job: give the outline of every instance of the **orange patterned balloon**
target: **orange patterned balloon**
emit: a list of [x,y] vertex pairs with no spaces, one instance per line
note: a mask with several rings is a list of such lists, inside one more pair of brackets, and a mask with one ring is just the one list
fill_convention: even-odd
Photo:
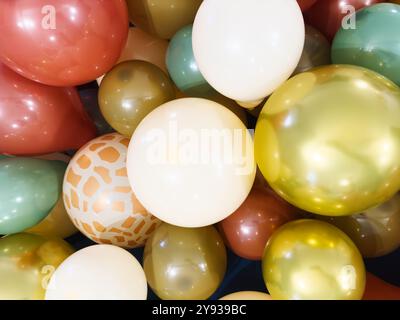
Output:
[[64,180],[63,191],[64,202],[68,213],[77,228],[89,238],[98,243],[111,244],[126,248],[133,248],[142,246],[161,221],[149,214],[139,202],[133,193],[127,177],[126,166],[127,147],[130,139],[116,133],[105,135],[93,140],[84,146],[74,157],[68,166]]

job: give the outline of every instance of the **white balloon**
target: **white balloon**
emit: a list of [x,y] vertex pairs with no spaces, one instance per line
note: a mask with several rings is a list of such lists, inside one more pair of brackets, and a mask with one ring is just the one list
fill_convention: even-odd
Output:
[[210,85],[224,95],[237,101],[246,102],[251,102],[262,99],[270,94],[289,78],[299,62],[303,50],[305,35],[304,19],[296,0],[204,0],[198,12],[194,22],[192,39],[195,58],[201,72]]
[[205,99],[188,98],[171,101],[157,108],[142,121],[134,133],[128,149],[127,167],[129,179],[134,193],[145,208],[156,217],[168,223],[183,227],[201,227],[219,222],[235,211],[243,202],[249,194],[255,178],[254,147],[252,137],[240,119],[233,112],[219,104]]
[[57,268],[51,278],[46,291],[46,300],[145,300],[147,297],[147,284],[145,274],[143,269],[139,262],[127,251],[121,248],[110,245],[95,245],[80,250],[69,257]]

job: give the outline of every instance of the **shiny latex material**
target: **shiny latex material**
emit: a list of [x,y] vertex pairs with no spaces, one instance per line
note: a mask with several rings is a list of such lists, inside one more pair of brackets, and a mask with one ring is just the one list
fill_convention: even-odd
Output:
[[34,0],[17,0],[13,1],[0,1],[0,60],[25,77],[46,84],[54,86],[73,86],[92,81],[112,68],[121,53],[127,37],[128,27],[128,19],[127,8],[124,0]]
[[[300,7],[303,12],[306,11],[311,7],[318,1],[316,0],[297,0],[298,3]],[[325,1],[327,0],[323,0],[321,1]]]
[[187,25],[193,23],[197,11],[203,0],[127,0],[130,19],[133,24],[149,32],[154,35],[163,39],[171,39],[178,30]]
[[126,158],[129,139],[117,133],[105,135],[91,141],[77,152],[69,164],[65,177],[63,187],[63,193],[66,209],[72,220],[81,232],[90,239],[98,243],[111,244],[127,248],[133,248],[143,246],[145,242],[159,223],[158,219],[148,213],[133,194],[126,172]]
[[254,187],[243,204],[231,215],[219,223],[218,227],[228,247],[232,249],[235,254],[246,259],[255,260],[261,260],[266,243],[276,229],[288,222],[298,217],[296,209],[277,196],[272,191],[259,187]]
[[266,293],[254,291],[243,291],[239,292],[236,292],[225,296],[219,299],[220,300],[234,300],[238,301],[253,300],[272,300],[271,296]]
[[79,148],[88,141],[95,137],[95,128],[84,109],[75,88],[56,88],[40,84],[24,78],[0,63],[0,151],[8,154],[21,155],[42,154]]
[[0,300],[40,300],[44,299],[45,291],[49,280],[55,270],[63,260],[73,253],[73,248],[67,243],[62,240],[54,238],[49,239],[38,235],[23,233],[12,235],[0,239]]
[[313,220],[298,220],[285,225],[276,232],[269,241],[265,249],[262,266],[264,280],[273,299],[278,300],[357,300],[362,298],[365,286],[365,267],[361,256],[358,250],[351,240],[341,231],[335,227],[325,222]]
[[219,222],[235,211],[243,202],[249,194],[255,179],[255,167],[253,141],[249,132],[240,119],[231,111],[219,104],[209,100],[196,98],[187,98],[171,101],[157,108],[142,121],[132,137],[129,147],[127,163],[128,175],[133,191],[146,209],[161,220],[182,227],[203,227]]
[[[383,2],[383,0],[320,0],[305,13],[305,19],[306,23],[311,25],[323,33],[329,41],[332,41],[336,33],[341,27],[342,21],[346,23],[346,25],[350,22],[349,18],[353,11],[348,10],[352,7],[356,10],[359,10],[367,6],[373,5],[377,3]],[[357,18],[357,25],[358,23],[358,16]]]
[[362,300],[400,300],[400,288],[390,284],[384,281],[370,273],[367,273],[367,278],[365,292]]
[[210,297],[219,286],[223,279],[226,270],[227,262],[226,251],[222,240],[215,228],[211,226],[200,228],[182,228],[166,224],[163,224],[157,228],[153,235],[146,244],[144,254],[144,268],[149,285],[157,295],[160,298],[164,300],[204,300]]
[[[130,60],[139,60],[146,61],[155,65],[167,73],[166,61],[166,54],[168,47],[168,41],[161,39],[151,35],[144,31],[136,27],[129,28],[128,38],[125,46],[117,63],[118,63]],[[103,76],[97,79],[98,84],[100,84],[103,78]]]
[[331,216],[340,216],[358,213],[377,205],[391,198],[400,189],[400,137],[397,133],[400,128],[400,89],[387,79],[371,71],[360,67],[332,65],[320,68],[295,76],[278,89],[268,100],[258,119],[255,135],[255,150],[257,163],[264,176],[274,190],[292,204],[306,211]]
[[390,200],[377,207],[370,209],[363,213],[344,217],[326,217],[324,220],[331,223],[339,228],[347,234],[354,242],[363,256],[368,258],[379,257],[391,253],[400,247],[400,196],[398,193]]
[[171,40],[167,51],[166,60],[169,73],[175,84],[181,91],[192,97],[205,97],[211,94],[214,90],[207,82],[202,75],[199,70],[194,56],[192,44],[192,24],[179,30]]
[[306,25],[305,32],[305,42],[303,52],[300,60],[296,69],[293,74],[294,75],[307,71],[313,68],[318,66],[329,65],[331,62],[331,48],[330,44],[323,35],[323,34],[314,28],[310,26]]
[[66,164],[59,161],[53,161],[28,158],[10,158],[0,160],[0,234],[4,235],[21,232],[26,229],[32,227],[45,218],[56,204],[61,194],[62,181],[66,168]]
[[358,65],[375,71],[387,77],[400,86],[400,31],[400,5],[385,3],[366,8],[357,12],[357,28],[348,30],[340,29],[336,35],[332,47],[332,60],[334,63]]
[[156,66],[148,62],[136,60],[131,60],[119,64],[112,69],[105,77],[101,83],[99,91],[99,103],[101,111],[105,119],[115,130],[124,135],[130,137],[142,119],[153,110],[164,103],[175,98],[176,94],[175,89],[171,81],[165,73]]

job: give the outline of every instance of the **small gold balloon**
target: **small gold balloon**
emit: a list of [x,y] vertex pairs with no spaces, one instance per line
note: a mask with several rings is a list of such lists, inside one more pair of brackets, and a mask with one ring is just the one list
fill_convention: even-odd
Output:
[[263,276],[269,292],[273,299],[278,300],[357,300],[362,298],[365,287],[365,267],[360,253],[349,237],[337,228],[325,222],[314,220],[308,220],[304,219],[288,223],[276,231],[266,246],[262,262]]
[[199,228],[181,228],[164,223],[156,229],[156,230],[146,243],[144,254],[144,268],[148,283],[155,293],[163,300],[201,300],[209,298],[219,286],[223,279],[226,269],[227,262],[226,251],[222,240],[215,228],[211,226]]
[[333,224],[347,234],[354,242],[363,256],[368,258],[379,257],[391,253],[400,247],[400,194],[397,194],[390,200],[373,209],[370,209],[363,213],[344,217],[325,217],[319,216],[319,218]]
[[341,216],[362,212],[391,198],[400,188],[400,89],[394,83],[374,72],[360,67],[339,65],[330,65],[299,74],[286,82],[269,98],[258,119],[255,135],[255,152],[257,162],[262,173],[273,189],[290,203],[306,211],[329,216]]
[[219,299],[220,300],[234,300],[238,301],[253,300],[272,300],[271,296],[267,294],[262,292],[252,291],[242,291],[240,292],[236,292],[225,296]]
[[47,238],[37,235],[25,233],[21,233],[0,238],[0,300],[43,300],[48,282],[56,268],[70,255],[74,252],[73,248],[67,243],[60,239],[52,238]]

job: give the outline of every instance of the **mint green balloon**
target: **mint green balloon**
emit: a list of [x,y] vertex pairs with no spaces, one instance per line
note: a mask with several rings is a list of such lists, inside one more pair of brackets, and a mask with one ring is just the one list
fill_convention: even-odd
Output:
[[35,225],[45,218],[55,205],[61,195],[63,178],[67,166],[64,162],[27,158],[14,157],[16,158],[6,158],[0,159],[0,234],[6,235],[20,232]]
[[192,25],[188,25],[177,32],[171,40],[167,51],[166,60],[166,64],[170,75],[176,86],[183,92],[194,97],[207,97],[215,92],[213,88],[209,85],[200,72],[194,57],[192,42]]
[[383,75],[400,85],[400,5],[383,3],[364,8],[356,13],[356,22],[355,29],[345,29],[341,28],[336,35],[332,47],[332,59],[334,64],[349,64],[361,66],[375,71]]

